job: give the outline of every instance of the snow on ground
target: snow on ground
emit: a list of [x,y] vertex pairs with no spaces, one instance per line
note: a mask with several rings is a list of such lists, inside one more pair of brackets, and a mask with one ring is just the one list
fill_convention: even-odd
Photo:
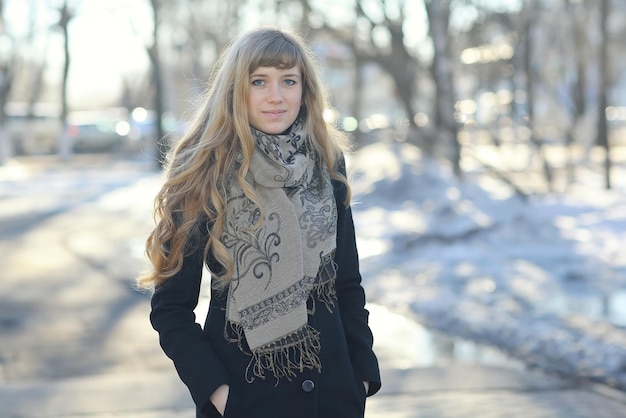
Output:
[[369,301],[416,318],[430,328],[499,348],[530,366],[569,377],[586,378],[626,389],[626,260],[623,250],[626,246],[626,196],[623,191],[611,193],[579,187],[575,193],[560,197],[532,197],[527,200],[514,196],[498,197],[476,183],[457,181],[444,166],[422,159],[417,150],[409,145],[391,141],[369,145],[354,153],[349,162],[354,196],[353,207],[364,279]]

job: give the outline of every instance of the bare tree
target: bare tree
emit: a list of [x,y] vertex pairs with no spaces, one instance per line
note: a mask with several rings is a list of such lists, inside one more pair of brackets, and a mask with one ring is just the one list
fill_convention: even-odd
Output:
[[[353,102],[359,103],[360,90],[363,86],[359,74],[362,65],[373,62],[391,77],[395,86],[394,93],[403,109],[409,124],[408,139],[415,143],[419,143],[426,153],[432,153],[432,144],[417,135],[419,129],[414,119],[416,112],[415,100],[418,76],[420,65],[413,51],[407,46],[404,32],[406,0],[395,1],[395,17],[389,13],[388,4],[385,0],[368,2],[370,7],[366,8],[363,0],[356,0],[354,4],[354,19],[352,23],[346,26],[335,26],[326,19],[322,26],[322,30],[332,34],[335,38],[349,47],[353,54],[357,78],[355,82],[356,93]],[[382,45],[377,39],[377,35],[385,34],[387,41]],[[307,10],[314,10],[323,17],[323,13],[308,6]],[[358,114],[359,110],[355,103],[353,113]],[[309,4],[306,0],[299,0],[304,3]]]
[[[246,0],[232,0],[228,2],[199,0],[188,0],[180,3],[174,12],[178,15],[176,24],[178,31],[183,33],[180,39],[174,40],[174,48],[184,52],[184,56],[191,62],[192,79],[197,83],[196,93],[200,91],[205,81],[204,78],[210,67],[229,40],[235,36],[239,30],[240,19],[239,12],[247,7]],[[212,21],[212,24],[208,25],[206,21]]]
[[523,44],[523,68],[525,79],[527,122],[529,129],[529,140],[536,152],[542,169],[547,188],[550,192],[553,188],[553,171],[547,159],[543,140],[538,134],[535,122],[535,111],[537,84],[536,79],[538,75],[535,63],[535,52],[537,34],[536,23],[539,21],[538,14],[540,10],[540,6],[537,0],[528,0],[524,5],[521,37]]
[[609,37],[607,27],[609,11],[609,0],[601,0],[600,5],[599,24],[600,32],[599,67],[599,75],[597,113],[597,144],[604,148],[604,174],[605,188],[610,190],[612,186],[611,175],[612,162],[611,157],[611,148],[608,133],[606,113],[609,84],[609,59],[608,55]]
[[3,0],[0,0],[0,56],[0,85],[0,163],[12,156],[13,152],[11,140],[6,131],[6,107],[13,82],[13,44],[12,39],[7,32],[4,15],[5,5]]
[[[239,13],[246,0],[236,0],[227,2],[200,0],[188,0],[174,3],[163,0],[149,0],[152,17],[152,32],[145,46],[150,63],[150,84],[152,88],[152,105],[155,115],[155,143],[158,165],[161,166],[170,145],[169,133],[165,130],[163,118],[165,112],[171,110],[172,104],[168,97],[168,84],[176,81],[169,76],[167,71],[168,67],[177,67],[176,73],[185,72],[184,81],[192,84],[191,95],[199,95],[204,86],[206,74],[224,45],[239,31]],[[187,73],[191,69],[191,76]]]
[[[0,55],[0,117],[4,118],[5,114],[5,105],[8,99],[8,95],[11,89],[13,72],[11,63],[12,59],[12,41],[10,36],[7,31],[4,15],[5,6],[3,0],[0,0]],[[0,123],[4,121],[4,119],[0,119]]]
[[59,11],[59,20],[57,25],[61,30],[63,39],[64,63],[62,74],[61,95],[61,111],[60,115],[61,125],[61,132],[59,136],[59,157],[63,160],[71,159],[72,149],[71,139],[67,133],[68,117],[68,78],[71,61],[69,46],[69,37],[68,26],[74,16],[73,11],[69,8],[67,0],[64,1]]
[[[34,116],[36,104],[40,101],[43,90],[45,86],[44,77],[48,64],[46,54],[32,54],[37,56],[36,60],[31,57],[26,63],[27,67],[25,73],[29,74],[28,83],[30,90],[27,95],[28,111],[28,117],[31,118]],[[36,10],[37,6],[36,2],[32,1],[28,3],[30,8],[29,18],[30,20],[28,33],[26,37],[26,44],[33,50],[36,48],[38,19],[41,19]],[[48,36],[44,42],[48,43]]]
[[[407,46],[405,30],[406,20],[406,1],[395,1],[392,16],[390,3],[383,0],[366,2],[362,0],[356,0],[355,5],[355,22],[361,22],[350,27],[334,27],[327,21],[323,27],[350,47],[355,57],[356,73],[355,89],[359,90],[362,86],[359,76],[359,66],[367,62],[374,62],[390,75],[396,87],[394,92],[403,109],[409,124],[408,139],[419,145],[424,153],[431,156],[435,156],[435,143],[443,143],[451,152],[446,156],[451,160],[454,172],[457,176],[461,175],[461,151],[458,139],[458,127],[454,117],[456,98],[454,82],[453,50],[449,44],[454,40],[449,31],[451,1],[425,1],[434,53],[430,66],[430,73],[435,85],[436,97],[430,98],[433,106],[435,136],[429,135],[418,127],[415,120],[418,79],[423,65],[417,58],[417,52]],[[387,42],[381,44],[379,40],[381,32],[386,35]]]
[[452,148],[452,153],[450,157],[455,175],[460,178],[462,174],[461,165],[461,146],[458,140],[458,126],[454,116],[455,110],[455,104],[457,100],[455,91],[452,58],[449,33],[450,9],[450,0],[432,0],[425,3],[429,21],[430,34],[433,45],[433,58],[431,66],[431,73],[436,86],[435,109],[435,121],[436,129],[443,143]]
[[586,133],[581,126],[584,122],[588,106],[585,97],[585,93],[588,78],[587,57],[590,51],[587,27],[587,5],[583,3],[575,3],[565,0],[565,6],[569,20],[570,31],[568,35],[568,39],[572,39],[574,43],[569,45],[568,49],[572,51],[573,61],[565,60],[566,65],[571,65],[572,79],[568,87],[570,98],[569,102],[570,104],[569,109],[571,117],[571,122],[566,133],[566,141],[565,145],[568,151],[568,156],[566,164],[566,187],[574,183],[575,173],[577,165],[573,155],[573,148],[576,144],[579,131]]
[[[515,53],[511,62],[514,72],[510,88],[512,92],[523,92],[512,105],[507,124],[513,122],[515,126],[526,126],[528,135],[517,136],[517,140],[527,138],[530,151],[528,165],[525,171],[539,169],[547,191],[561,191],[557,186],[572,184],[577,173],[582,169],[580,149],[587,150],[595,144],[603,147],[605,184],[610,184],[612,162],[610,129],[607,125],[607,102],[615,90],[617,78],[620,74],[616,57],[622,56],[623,44],[611,42],[612,35],[616,40],[621,19],[617,18],[603,22],[600,2],[566,0],[547,2],[526,0],[520,13],[509,12],[507,18],[499,20],[504,30],[494,30],[485,23],[498,15],[485,14],[480,25],[474,25],[468,30],[465,42],[474,38],[478,29],[493,39],[503,36],[507,26],[511,33],[505,37],[511,40]],[[490,71],[488,77],[495,81],[490,83],[473,82],[483,91],[495,91],[499,82]],[[482,67],[479,75],[472,65],[473,75],[468,74],[469,67],[463,68],[463,77],[481,77],[487,68]],[[626,8],[619,8],[614,1],[608,16],[624,13]],[[508,173],[500,172],[502,176],[511,179],[517,169],[508,167]],[[582,153],[582,160],[590,159],[593,153]],[[515,177],[528,184],[528,175]],[[609,62],[601,58],[603,42],[606,49],[604,53]],[[589,20],[605,23],[590,26]],[[489,39],[483,38],[478,40],[489,45]],[[496,125],[492,135],[499,135]],[[565,164],[562,171],[560,162]]]
[[160,57],[160,15],[163,7],[162,0],[150,0],[150,4],[152,13],[152,42],[146,45],[146,49],[151,65],[151,75],[152,85],[154,89],[153,102],[155,117],[154,123],[156,140],[157,162],[159,167],[165,162],[165,155],[168,149],[168,145],[164,137],[163,125],[164,99],[163,90],[162,67]]
[[[396,93],[403,107],[410,126],[410,135],[416,135],[418,129],[414,119],[416,112],[414,104],[415,91],[417,85],[418,61],[406,46],[403,28],[406,17],[404,13],[405,7],[405,1],[398,2],[398,15],[395,19],[389,16],[384,0],[379,1],[378,8],[382,15],[382,19],[380,22],[363,8],[363,2],[359,0],[357,4],[357,16],[368,22],[370,38],[368,44],[360,45],[353,37],[351,43],[359,61],[363,62],[372,61],[376,63],[391,76],[396,86]],[[374,28],[387,32],[389,39],[388,46],[377,46],[374,37]],[[426,142],[422,144],[427,152],[433,151],[431,145]]]

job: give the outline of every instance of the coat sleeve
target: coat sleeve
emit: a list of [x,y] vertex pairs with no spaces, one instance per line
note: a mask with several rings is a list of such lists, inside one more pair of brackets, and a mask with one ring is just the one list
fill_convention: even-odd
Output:
[[[346,190],[345,185],[336,182],[335,187],[338,213],[336,258],[337,266],[337,277],[336,286],[338,302],[351,361],[356,374],[364,381],[369,381],[368,397],[374,394],[381,388],[381,382],[378,362],[372,348],[373,344],[373,336],[368,324],[369,313],[365,308],[365,293],[361,283],[361,279],[351,207],[345,205]],[[345,168],[340,166],[340,171],[345,172]]]
[[200,248],[185,256],[182,268],[178,273],[156,288],[151,303],[152,308],[150,318],[153,328],[158,332],[160,344],[164,352],[173,362],[180,378],[188,388],[195,404],[200,407],[204,407],[216,389],[223,384],[228,384],[228,374],[223,364],[217,356],[207,335],[195,320],[194,310],[198,302],[203,268],[203,250]]

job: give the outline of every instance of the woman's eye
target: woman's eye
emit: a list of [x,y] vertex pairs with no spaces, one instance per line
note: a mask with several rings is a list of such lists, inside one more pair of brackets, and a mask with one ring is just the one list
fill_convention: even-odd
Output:
[[257,80],[252,80],[252,85],[257,86],[262,86],[264,82],[260,79],[255,79]]
[[286,79],[285,82],[288,86],[292,86],[296,84],[297,82],[294,80],[290,79]]

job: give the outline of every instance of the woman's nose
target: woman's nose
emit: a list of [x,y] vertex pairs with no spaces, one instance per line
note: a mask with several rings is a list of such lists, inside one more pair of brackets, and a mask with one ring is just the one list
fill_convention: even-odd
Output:
[[283,97],[281,88],[278,84],[275,84],[271,85],[269,90],[267,100],[272,103],[277,102],[281,102]]

